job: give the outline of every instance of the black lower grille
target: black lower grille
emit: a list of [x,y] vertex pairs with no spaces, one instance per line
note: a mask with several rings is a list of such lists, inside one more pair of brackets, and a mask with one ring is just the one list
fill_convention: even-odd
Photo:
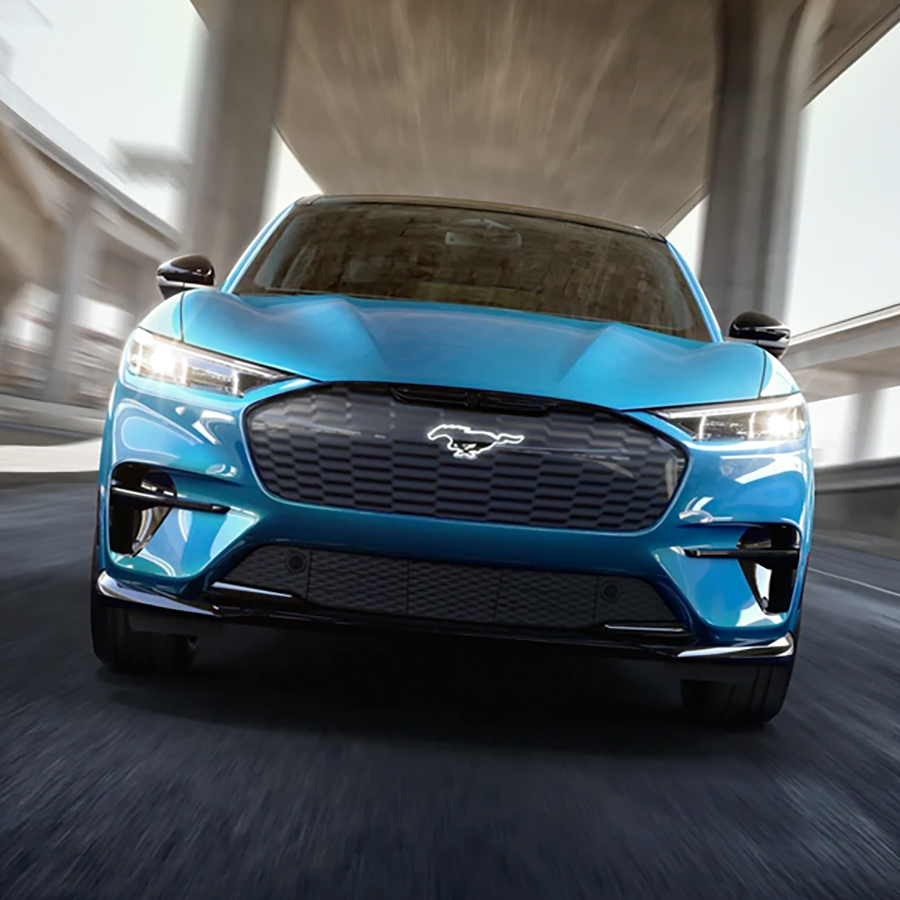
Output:
[[682,449],[636,421],[590,405],[487,392],[389,385],[337,384],[312,388],[269,400],[248,412],[247,428],[253,461],[266,489],[290,501],[353,509],[530,526],[632,532],[651,526],[662,515],[681,478],[686,460]]
[[677,623],[670,609],[650,583],[635,578],[447,564],[271,545],[256,549],[224,578],[227,583],[284,593],[310,604],[336,609],[459,622],[554,629],[586,629],[609,622],[650,623]]

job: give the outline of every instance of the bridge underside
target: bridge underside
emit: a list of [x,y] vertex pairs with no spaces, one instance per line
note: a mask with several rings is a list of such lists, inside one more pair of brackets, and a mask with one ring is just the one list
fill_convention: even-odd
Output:
[[231,265],[258,229],[273,125],[324,192],[429,195],[515,203],[567,210],[668,232],[708,190],[710,199],[703,250],[702,282],[719,319],[726,327],[741,310],[756,309],[783,316],[790,260],[800,110],[806,102],[879,39],[900,17],[900,0],[490,0],[195,0],[211,30],[187,211],[186,244],[208,253],[220,268]]
[[[285,71],[286,78],[278,124],[281,134],[310,175],[326,192],[404,193],[514,202],[574,211],[665,231],[673,227],[703,194],[715,92],[720,0],[422,0],[295,0]],[[812,92],[818,91],[856,59],[900,17],[898,0],[836,0],[823,35]],[[194,0],[204,15],[214,0]]]

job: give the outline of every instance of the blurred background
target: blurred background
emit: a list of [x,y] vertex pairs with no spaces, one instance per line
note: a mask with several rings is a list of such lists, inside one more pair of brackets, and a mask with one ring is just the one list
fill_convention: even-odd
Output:
[[[796,337],[786,360],[811,404],[822,530],[873,536],[892,551],[900,542],[900,279],[895,245],[900,219],[900,103],[900,32],[896,0],[683,0],[679,3],[566,0],[559,15],[543,0],[417,4],[406,0],[293,4],[288,0],[249,4],[231,0],[0,0],[0,441],[22,446],[97,434],[123,340],[156,301],[155,265],[181,251],[205,252],[223,276],[262,223],[299,196],[319,191],[435,194],[564,208],[649,227],[667,234],[699,275],[724,329],[742,308],[763,308],[788,322]],[[861,515],[852,495],[875,490]]]
[[[112,367],[126,332],[158,300],[153,278],[155,264],[184,246],[192,151],[196,149],[209,36],[197,9],[207,5],[186,0],[0,0],[0,384],[5,394],[98,408],[106,402]],[[888,33],[816,95],[801,115],[797,175],[784,188],[796,194],[783,314],[797,335],[900,302],[900,270],[895,261],[900,175],[895,156],[900,145],[900,106],[894,93],[900,79],[900,31]],[[356,146],[370,123],[361,111],[376,76],[391,82],[396,93],[410,87],[390,56],[403,45],[378,33],[392,27],[390,21],[377,25],[374,8],[359,21],[346,17],[354,4],[337,4],[334,17],[346,28],[380,41],[386,57],[355,47],[356,58],[321,73],[328,83],[311,90],[291,84],[279,97],[296,93],[308,111],[283,110],[275,121],[299,147],[295,155],[276,131],[266,168],[261,222],[299,196],[320,190],[303,166],[303,150],[315,142],[325,147],[341,142],[341,161],[321,159],[326,148],[310,146],[310,157],[338,186],[425,192],[430,177],[434,185],[468,188],[466,195],[528,200],[506,176],[501,184],[486,176],[498,167],[526,166],[540,150],[531,145],[518,150],[524,159],[516,161],[514,123],[493,121],[494,133],[471,153],[466,177],[458,171],[465,162],[462,146],[452,148],[446,174],[405,172],[399,158],[387,178],[380,169],[385,148]],[[546,206],[592,207],[595,214],[648,213],[628,218],[647,227],[664,227],[696,272],[703,272],[704,186],[691,184],[690,174],[671,191],[685,194],[665,223],[650,203],[625,202],[609,193],[604,204],[595,187],[577,197],[577,178],[565,183],[549,170],[538,197]],[[879,385],[879,415],[868,440],[860,447],[849,424],[859,403],[857,390],[814,403],[816,451],[822,464],[890,456],[900,452],[899,389]],[[709,131],[708,97],[690,98],[697,121],[689,133],[655,122],[657,142],[701,147],[694,132]],[[320,12],[296,16],[302,33],[287,54],[299,54],[316,28],[324,28]],[[478,97],[458,97],[460,136],[490,110],[467,109]],[[352,107],[316,122],[323,93]],[[385,144],[392,131],[406,141],[397,115],[368,140]],[[484,106],[518,103],[501,82]],[[699,94],[712,73],[688,72],[697,81],[675,86]],[[542,111],[515,127],[546,128]],[[333,177],[338,162],[369,171]],[[357,112],[357,132],[332,133]],[[570,166],[582,168],[581,148],[570,151]],[[473,89],[490,74],[471,72],[467,79]],[[302,66],[323,61],[290,62],[288,79]],[[305,128],[332,127],[317,140]],[[512,34],[498,36],[498,59]],[[498,109],[497,118],[513,118],[516,109]],[[681,169],[700,169],[704,154]],[[571,82],[559,89],[581,92],[583,85]],[[672,172],[656,171],[654,178],[674,180]],[[444,125],[453,130],[453,102]],[[416,29],[415,15],[399,26]],[[547,158],[546,170],[566,163]]]
[[[181,250],[207,253],[222,276],[263,221],[298,197],[319,191],[439,194],[566,208],[664,231],[698,272],[723,327],[744,307],[764,308],[787,321],[797,337],[786,360],[811,402],[815,456],[820,472],[820,529],[874,536],[892,551],[900,535],[900,405],[900,293],[896,244],[900,215],[900,102],[900,31],[895,0],[771,0],[673,3],[567,1],[559,18],[540,0],[443,7],[407,2],[299,4],[278,0],[257,4],[179,0],[0,0],[0,441],[24,446],[98,434],[120,349],[131,328],[157,301],[154,267]],[[861,517],[853,497],[875,477],[876,491]]]
[[[900,880],[900,618],[900,101],[900,0],[0,0],[0,896],[14,898],[232,897],[547,898],[889,898]],[[761,733],[721,733],[685,723],[672,690],[626,662],[532,650],[258,634],[202,645],[198,670],[178,683],[106,676],[90,653],[87,606],[99,442],[105,406],[125,337],[159,298],[155,266],[181,252],[204,252],[222,278],[264,221],[297,198],[318,192],[407,193],[517,202],[610,218],[666,233],[697,273],[724,330],[743,309],[760,308],[788,322],[795,336],[785,361],[810,401],[817,473],[816,536],[804,604],[804,634],[790,697],[778,720]]]
[[[204,20],[212,5],[185,0],[0,0],[0,421],[53,425],[41,403],[63,404],[58,425],[72,427],[104,406],[124,336],[156,301],[154,266],[179,250],[234,253],[209,222],[220,207],[197,213],[211,187],[195,167],[234,179],[249,172],[242,205],[259,208],[259,223],[299,196],[320,190],[309,171],[320,175],[325,190],[407,191],[517,201],[588,212],[664,230],[699,274],[716,306],[716,273],[703,264],[707,199],[717,144],[713,129],[714,57],[716,19],[708,3],[660,16],[646,0],[618,8],[605,32],[601,4],[567,2],[569,19],[605,35],[583,64],[563,62],[576,46],[577,30],[561,26],[537,49],[542,3],[491,4],[481,14],[491,28],[472,27],[462,10],[443,26],[426,22],[415,3],[309,5],[295,12],[285,48],[261,26],[258,33],[285,59],[279,72],[261,70],[253,59],[233,82],[220,74]],[[833,347],[864,335],[859,316],[900,303],[900,275],[895,248],[900,205],[900,109],[894,90],[900,79],[900,29],[891,31],[894,4],[840,0],[820,25],[815,59],[805,63],[812,87],[801,85],[808,105],[765,152],[797,157],[759,176],[734,170],[721,178],[773,178],[772,201],[790,209],[747,225],[777,232],[776,286],[757,289],[753,305],[774,305],[800,338],[788,361],[812,400],[816,461],[825,466],[900,456],[900,367],[878,359],[873,347],[847,360]],[[254,91],[269,106],[274,133],[263,165],[251,138],[242,146],[206,107],[235,105],[235,120]],[[652,11],[659,36],[674,28],[681,51],[637,47]],[[212,159],[209,132],[235,145],[226,158]],[[272,9],[253,18],[283,19],[286,5],[267,0]],[[886,312],[876,330],[900,323]],[[221,273],[235,260],[214,259]],[[773,255],[763,242],[749,252]],[[227,22],[218,42],[227,47]],[[766,190],[747,182],[741,191]],[[759,129],[749,115],[743,127]]]
[[[0,0],[0,185],[3,201],[0,211],[0,390],[5,396],[30,399],[37,414],[41,400],[73,407],[58,424],[77,426],[78,410],[100,410],[106,403],[123,340],[133,326],[159,299],[154,274],[157,264],[181,248],[193,123],[196,117],[206,30],[190,2],[147,0],[128,4],[107,0],[75,4],[61,0]],[[279,138],[273,142],[264,209],[266,218],[295,198],[318,190]],[[25,405],[7,399],[6,406],[22,419]],[[35,416],[42,426],[53,425],[45,416]]]

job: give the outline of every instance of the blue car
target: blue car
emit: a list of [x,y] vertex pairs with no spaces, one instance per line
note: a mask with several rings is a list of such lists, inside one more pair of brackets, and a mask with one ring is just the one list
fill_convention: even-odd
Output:
[[172,673],[189,666],[199,639],[238,622],[282,627],[409,630],[582,646],[595,653],[661,660],[680,681],[686,711],[706,721],[760,725],[780,710],[791,678],[812,525],[813,477],[806,407],[797,385],[777,358],[787,349],[789,331],[774,318],[754,311],[737,317],[726,342],[693,274],[665,238],[639,229],[561,213],[470,202],[390,197],[318,197],[297,202],[267,226],[217,290],[211,262],[198,255],[163,264],[157,276],[165,301],[144,319],[128,341],[108,410],[102,451],[91,619],[95,653],[114,671]]

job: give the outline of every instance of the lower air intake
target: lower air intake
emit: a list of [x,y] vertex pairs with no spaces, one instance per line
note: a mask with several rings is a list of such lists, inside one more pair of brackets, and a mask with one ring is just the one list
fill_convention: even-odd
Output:
[[649,583],[635,578],[458,565],[333,552],[273,545],[256,549],[223,579],[226,583],[291,594],[299,600],[327,608],[459,622],[555,629],[583,629],[614,622],[678,624],[670,609]]

